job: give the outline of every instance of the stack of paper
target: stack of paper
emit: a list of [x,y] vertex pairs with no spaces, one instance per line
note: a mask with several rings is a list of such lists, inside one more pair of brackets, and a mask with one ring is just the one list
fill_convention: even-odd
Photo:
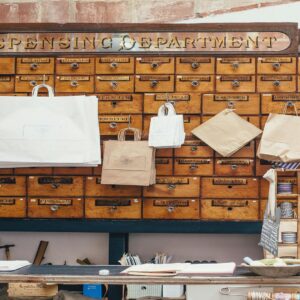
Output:
[[0,261],[0,271],[13,271],[29,265],[31,265],[32,264],[28,261],[22,260],[14,260],[16,261],[9,260],[5,260],[7,261]]

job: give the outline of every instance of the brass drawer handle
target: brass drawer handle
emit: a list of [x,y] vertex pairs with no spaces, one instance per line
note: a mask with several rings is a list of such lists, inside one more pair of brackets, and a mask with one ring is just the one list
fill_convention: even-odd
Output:
[[109,125],[110,128],[115,129],[117,127],[117,123],[115,122],[111,122]]
[[231,167],[232,170],[235,170],[239,167],[235,164],[232,164]]
[[53,189],[57,189],[60,185],[57,183],[52,183],[51,186]]
[[30,82],[31,87],[32,86],[36,86],[37,85],[37,81],[33,80],[31,81]]
[[152,80],[154,81],[151,81],[150,85],[153,89],[154,88],[158,85],[159,82],[157,80]]
[[240,86],[240,82],[238,80],[234,80],[233,82],[232,80],[232,87],[235,88],[239,87]]
[[59,206],[57,205],[51,205],[50,208],[51,211],[54,212],[58,210],[59,208]]
[[191,81],[191,83],[192,87],[196,87],[199,86],[200,82],[196,80],[195,80]]
[[114,212],[117,210],[117,206],[111,206],[109,209],[109,211],[113,213]]
[[192,152],[194,152],[198,150],[198,147],[196,146],[192,146],[191,149]]
[[176,185],[174,184],[169,184],[168,186],[168,190],[174,190],[176,187]]
[[113,61],[110,65],[110,66],[112,69],[116,69],[118,67],[118,63],[114,62]]
[[235,105],[233,101],[229,101],[227,105],[228,108],[230,109],[234,109]]
[[151,63],[151,68],[153,69],[157,69],[159,65],[159,63],[158,62],[155,62]]
[[194,170],[198,169],[198,166],[196,164],[192,164],[188,167],[192,170]]
[[167,209],[169,213],[170,213],[174,212],[175,208],[174,206],[168,206]]
[[200,67],[200,64],[198,62],[195,62],[191,63],[191,68],[195,70],[196,69]]
[[117,101],[111,101],[111,103],[112,107],[116,107],[117,105]]
[[239,67],[239,63],[237,62],[233,62],[231,65],[231,66],[233,70],[237,70]]
[[280,69],[281,65],[279,62],[276,62],[272,64],[272,67],[274,71],[278,71]]
[[118,82],[116,81],[111,81],[111,88],[113,89],[117,89],[118,85]]
[[30,69],[33,70],[37,70],[38,66],[38,64],[37,63],[33,63],[30,65]]
[[75,62],[71,64],[71,69],[74,70],[78,69],[79,67],[79,63]]
[[70,84],[73,88],[74,87],[80,86],[79,85],[78,81],[74,80],[70,82]]
[[275,87],[279,87],[281,83],[279,80],[275,80],[273,83],[274,88]]

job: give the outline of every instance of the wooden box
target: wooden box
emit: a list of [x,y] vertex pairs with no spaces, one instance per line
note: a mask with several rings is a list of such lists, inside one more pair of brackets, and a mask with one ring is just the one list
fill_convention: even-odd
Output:
[[26,177],[22,176],[0,176],[0,196],[20,196],[24,197],[26,194]]
[[216,78],[216,91],[221,93],[226,92],[234,92],[243,93],[255,92],[255,76],[247,75],[217,75]]
[[185,74],[214,74],[215,63],[215,59],[212,57],[204,57],[196,56],[194,57],[177,57],[176,60],[176,73],[184,75]]
[[259,57],[257,60],[257,73],[260,74],[295,74],[296,72],[296,58],[294,57]]
[[[53,75],[17,75],[15,78],[15,92],[27,93],[31,93],[33,88],[37,85],[38,85],[44,82],[52,87],[54,86],[54,79]],[[38,91],[41,92],[47,92],[46,88],[42,88]]]
[[222,176],[254,176],[255,168],[255,161],[254,159],[240,158],[224,158],[220,159],[217,159],[215,163],[215,175]]
[[132,93],[134,90],[134,78],[133,76],[125,75],[97,75],[95,81],[95,91],[99,93]]
[[94,76],[82,75],[78,76],[70,75],[63,75],[59,76],[56,76],[55,85],[57,93],[58,92],[79,93],[93,93],[94,91]]
[[0,197],[0,218],[22,218],[26,217],[26,198],[24,197]]
[[101,57],[96,59],[96,74],[133,74],[134,72],[134,59],[133,57],[125,56],[103,56]]
[[143,205],[143,218],[146,219],[199,219],[199,199],[186,199],[188,198],[180,199],[154,199],[144,198]]
[[257,88],[258,92],[277,92],[275,93],[282,92],[295,92],[296,90],[296,76],[294,75],[258,75],[257,78]]
[[174,164],[174,174],[184,176],[182,175],[193,176],[209,176],[213,175],[213,159],[207,158],[196,158],[192,157],[194,158],[176,158]]
[[176,78],[176,92],[213,92],[214,87],[214,83],[215,77],[212,75],[177,75]]
[[250,74],[255,74],[256,65],[255,67],[256,60],[255,57],[227,57],[225,58],[217,58],[217,66],[216,73],[219,74],[245,74],[243,75]]
[[95,59],[91,57],[61,57],[56,59],[56,74],[65,75],[92,75],[94,74],[95,64]]
[[136,73],[139,74],[170,74],[174,73],[174,58],[172,57],[150,57],[147,56],[143,57],[137,57],[136,60]]
[[53,74],[54,72],[54,58],[52,57],[20,57],[18,58],[17,59],[17,66],[16,73],[19,74]]
[[174,90],[174,75],[136,75],[135,80],[135,92],[173,92]]
[[140,198],[123,198],[117,197],[119,198],[86,198],[85,205],[86,218],[112,219],[140,219],[142,212],[142,202]]

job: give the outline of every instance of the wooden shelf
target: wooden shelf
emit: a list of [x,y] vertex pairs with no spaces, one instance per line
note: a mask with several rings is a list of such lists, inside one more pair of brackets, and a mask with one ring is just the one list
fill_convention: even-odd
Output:
[[298,198],[298,194],[277,194],[277,199],[296,199]]
[[285,243],[279,242],[278,245],[278,247],[296,247],[299,245],[296,243]]

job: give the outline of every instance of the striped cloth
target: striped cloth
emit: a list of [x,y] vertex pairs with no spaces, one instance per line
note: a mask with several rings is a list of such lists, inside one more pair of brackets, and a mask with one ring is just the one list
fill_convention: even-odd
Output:
[[281,168],[291,170],[298,169],[300,165],[300,162],[292,162],[288,163],[280,162],[274,162],[275,169],[276,168]]

